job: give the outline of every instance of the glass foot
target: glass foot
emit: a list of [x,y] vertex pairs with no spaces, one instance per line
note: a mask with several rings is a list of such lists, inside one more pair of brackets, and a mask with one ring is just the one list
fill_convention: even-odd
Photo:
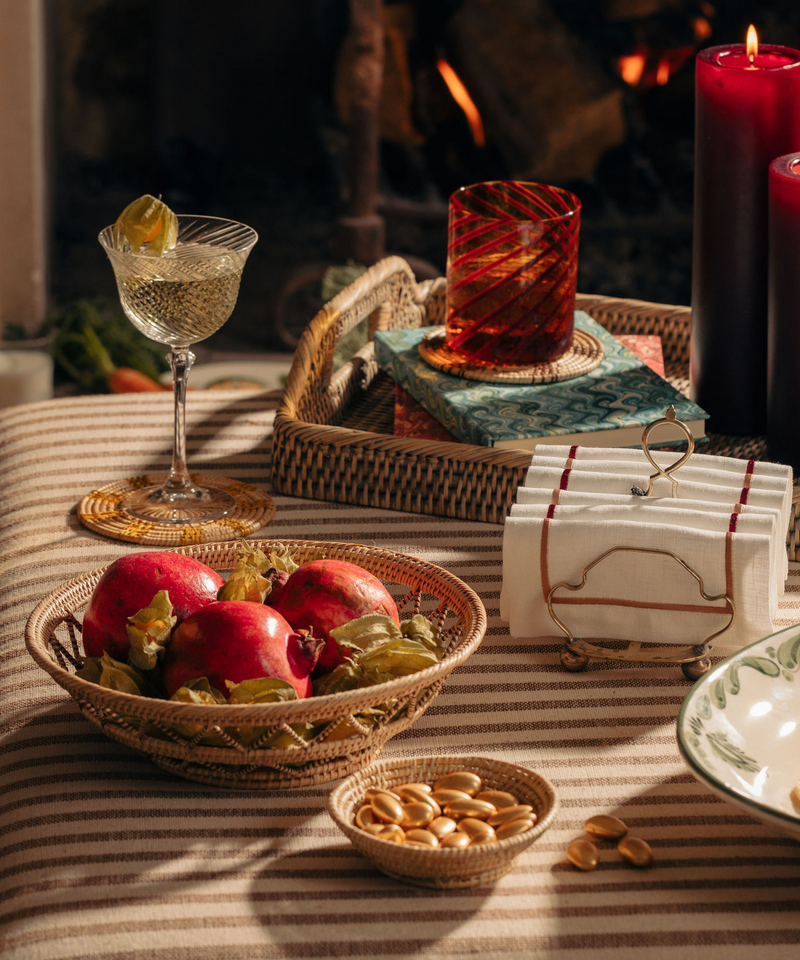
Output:
[[202,487],[193,485],[186,490],[167,492],[162,485],[154,485],[133,491],[123,498],[120,505],[124,511],[135,518],[155,523],[180,524],[217,520],[229,515],[236,509],[236,502],[233,497],[221,489],[213,487]]

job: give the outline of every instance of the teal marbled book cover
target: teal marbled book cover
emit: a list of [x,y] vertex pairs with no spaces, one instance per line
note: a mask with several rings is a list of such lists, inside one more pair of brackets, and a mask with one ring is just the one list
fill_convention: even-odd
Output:
[[583,311],[575,312],[575,325],[594,335],[602,344],[606,355],[598,367],[586,374],[566,381],[535,385],[503,385],[476,382],[442,373],[423,362],[416,347],[432,327],[375,332],[375,357],[383,369],[459,440],[477,445],[532,448],[538,442],[561,442],[580,434],[611,431],[600,445],[639,445],[643,426],[663,416],[670,404],[674,405],[679,419],[688,423],[696,437],[702,436],[706,412],[682,395]]

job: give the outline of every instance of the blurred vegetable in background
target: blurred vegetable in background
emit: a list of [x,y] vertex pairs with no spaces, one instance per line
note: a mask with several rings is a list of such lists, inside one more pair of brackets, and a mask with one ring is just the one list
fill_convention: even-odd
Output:
[[69,304],[53,316],[54,330],[53,348],[57,377],[75,382],[84,393],[153,391],[164,389],[158,381],[160,374],[168,369],[164,348],[149,340],[136,330],[120,309],[114,309],[103,299],[83,300]]

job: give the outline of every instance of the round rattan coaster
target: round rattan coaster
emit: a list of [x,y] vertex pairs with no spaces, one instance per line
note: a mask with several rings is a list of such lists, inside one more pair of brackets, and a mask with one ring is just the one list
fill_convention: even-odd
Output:
[[93,491],[83,498],[78,508],[78,517],[85,526],[95,532],[114,539],[143,545],[182,546],[228,540],[252,534],[266,525],[274,516],[275,504],[267,494],[250,484],[216,475],[198,473],[191,476],[196,484],[216,487],[230,494],[236,502],[235,510],[230,515],[218,520],[177,524],[159,524],[135,518],[121,509],[120,502],[129,491],[164,481],[166,474],[145,475],[115,481]]
[[488,368],[462,359],[445,344],[445,328],[441,327],[427,335],[419,345],[420,356],[430,365],[444,373],[473,380],[511,385],[538,384],[567,380],[589,372],[600,364],[604,356],[604,351],[600,342],[591,333],[575,328],[572,346],[556,361],[524,366]]

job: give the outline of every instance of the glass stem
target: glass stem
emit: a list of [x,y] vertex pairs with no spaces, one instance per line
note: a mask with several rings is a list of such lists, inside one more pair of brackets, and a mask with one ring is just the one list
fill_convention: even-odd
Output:
[[164,484],[164,492],[188,491],[193,485],[187,468],[186,455],[185,404],[188,375],[196,356],[187,348],[173,347],[168,356],[173,373],[174,411],[174,435],[172,464],[169,476]]

